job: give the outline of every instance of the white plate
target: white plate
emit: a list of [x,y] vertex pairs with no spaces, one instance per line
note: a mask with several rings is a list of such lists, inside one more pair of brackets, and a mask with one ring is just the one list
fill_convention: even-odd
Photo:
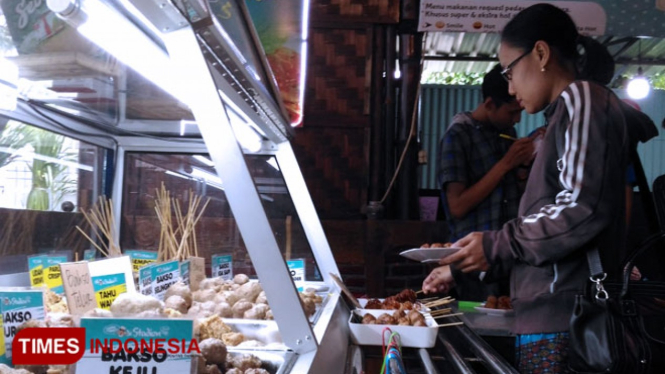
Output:
[[485,313],[489,315],[499,316],[503,316],[505,317],[514,315],[514,310],[512,309],[498,309],[486,308],[482,306],[478,306],[473,308],[481,313]]
[[400,255],[409,259],[417,261],[424,263],[431,262],[438,262],[442,258],[446,257],[460,250],[462,248],[454,247],[449,247],[447,248],[415,248],[407,250],[400,252]]

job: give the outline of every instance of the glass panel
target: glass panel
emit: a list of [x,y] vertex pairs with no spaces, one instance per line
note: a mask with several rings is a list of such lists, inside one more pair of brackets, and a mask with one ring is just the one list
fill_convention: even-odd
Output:
[[127,153],[125,161],[121,232],[121,249],[126,250],[159,250],[161,226],[155,210],[156,198],[162,185],[171,197],[179,201],[183,214],[187,214],[187,208],[194,197],[199,196],[203,198],[203,204],[209,197],[210,201],[196,227],[195,233],[198,256],[206,258],[207,267],[211,264],[211,256],[219,254],[233,254],[233,274],[243,273],[252,276],[256,275],[229,206],[221,181],[211,166],[212,162],[205,156],[186,154],[142,153]]
[[106,153],[104,149],[61,135],[0,116],[0,256],[20,255],[15,265],[4,258],[0,266],[0,274],[24,271],[28,263],[22,260],[28,255],[56,250],[69,250],[82,254],[82,250],[89,247],[84,237],[78,233],[75,227],[83,223],[81,209],[89,209],[94,197],[94,191],[100,190],[102,183],[101,172]]
[[305,263],[305,281],[322,281],[321,276],[308,241],[293,202],[292,197],[288,190],[278,163],[274,156],[254,155],[245,155],[245,159],[248,165],[249,169],[261,198],[262,203],[267,215],[281,251],[286,260],[303,259]]
[[[203,201],[210,197],[210,202],[196,227],[196,240],[198,255],[205,258],[209,267],[212,255],[233,254],[233,274],[244,273],[254,278],[256,274],[225,195],[222,182],[217,175],[211,161],[203,155],[130,152],[126,156],[125,163],[121,234],[121,247],[125,250],[159,250],[161,226],[155,210],[156,198],[162,185],[179,203],[184,214],[194,196],[203,197]],[[271,156],[246,156],[246,158],[280,249],[286,259],[305,259],[306,281],[320,281],[321,279],[308,243],[275,158]]]

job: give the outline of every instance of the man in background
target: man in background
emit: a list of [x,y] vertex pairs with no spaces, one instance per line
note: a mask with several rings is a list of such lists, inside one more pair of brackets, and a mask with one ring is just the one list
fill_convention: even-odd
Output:
[[[483,101],[473,112],[465,112],[456,114],[439,144],[438,157],[438,180],[441,187],[442,199],[451,235],[449,241],[454,242],[471,232],[500,229],[505,222],[517,216],[519,202],[529,171],[524,167],[534,158],[534,145],[531,138],[516,139],[515,124],[520,121],[522,108],[519,102],[508,93],[508,83],[501,75],[501,65],[496,65],[484,78],[482,86]],[[443,268],[454,281],[457,297],[464,300],[484,300],[490,295],[508,295],[508,289],[498,284],[485,284],[480,280],[481,274],[464,274],[449,268]],[[445,293],[451,290],[441,289]]]

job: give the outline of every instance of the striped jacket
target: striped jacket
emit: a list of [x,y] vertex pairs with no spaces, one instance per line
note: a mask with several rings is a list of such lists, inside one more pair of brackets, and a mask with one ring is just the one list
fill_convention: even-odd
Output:
[[555,101],[546,108],[545,115],[548,125],[544,142],[536,158],[520,205],[518,218],[507,223],[498,231],[486,231],[483,236],[483,248],[490,267],[488,279],[510,275],[511,295],[516,318],[515,333],[525,334],[567,331],[576,293],[583,292],[589,273],[585,251],[593,247],[599,248],[605,270],[611,276],[619,275],[625,234],[625,178],[629,155],[628,133],[620,101],[611,90],[588,81],[575,81],[568,86]]

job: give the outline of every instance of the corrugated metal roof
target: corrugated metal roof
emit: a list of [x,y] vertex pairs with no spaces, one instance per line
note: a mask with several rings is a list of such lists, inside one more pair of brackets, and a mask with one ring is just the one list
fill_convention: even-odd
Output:
[[[425,71],[436,71],[460,73],[486,73],[497,61],[497,52],[500,41],[500,33],[450,33],[436,32],[434,33],[427,33],[424,44],[425,63],[424,67]],[[621,75],[636,75],[639,67],[642,67],[644,75],[649,76],[665,73],[665,39],[660,38],[618,37],[604,36],[597,39],[605,45],[616,60],[615,78]]]

